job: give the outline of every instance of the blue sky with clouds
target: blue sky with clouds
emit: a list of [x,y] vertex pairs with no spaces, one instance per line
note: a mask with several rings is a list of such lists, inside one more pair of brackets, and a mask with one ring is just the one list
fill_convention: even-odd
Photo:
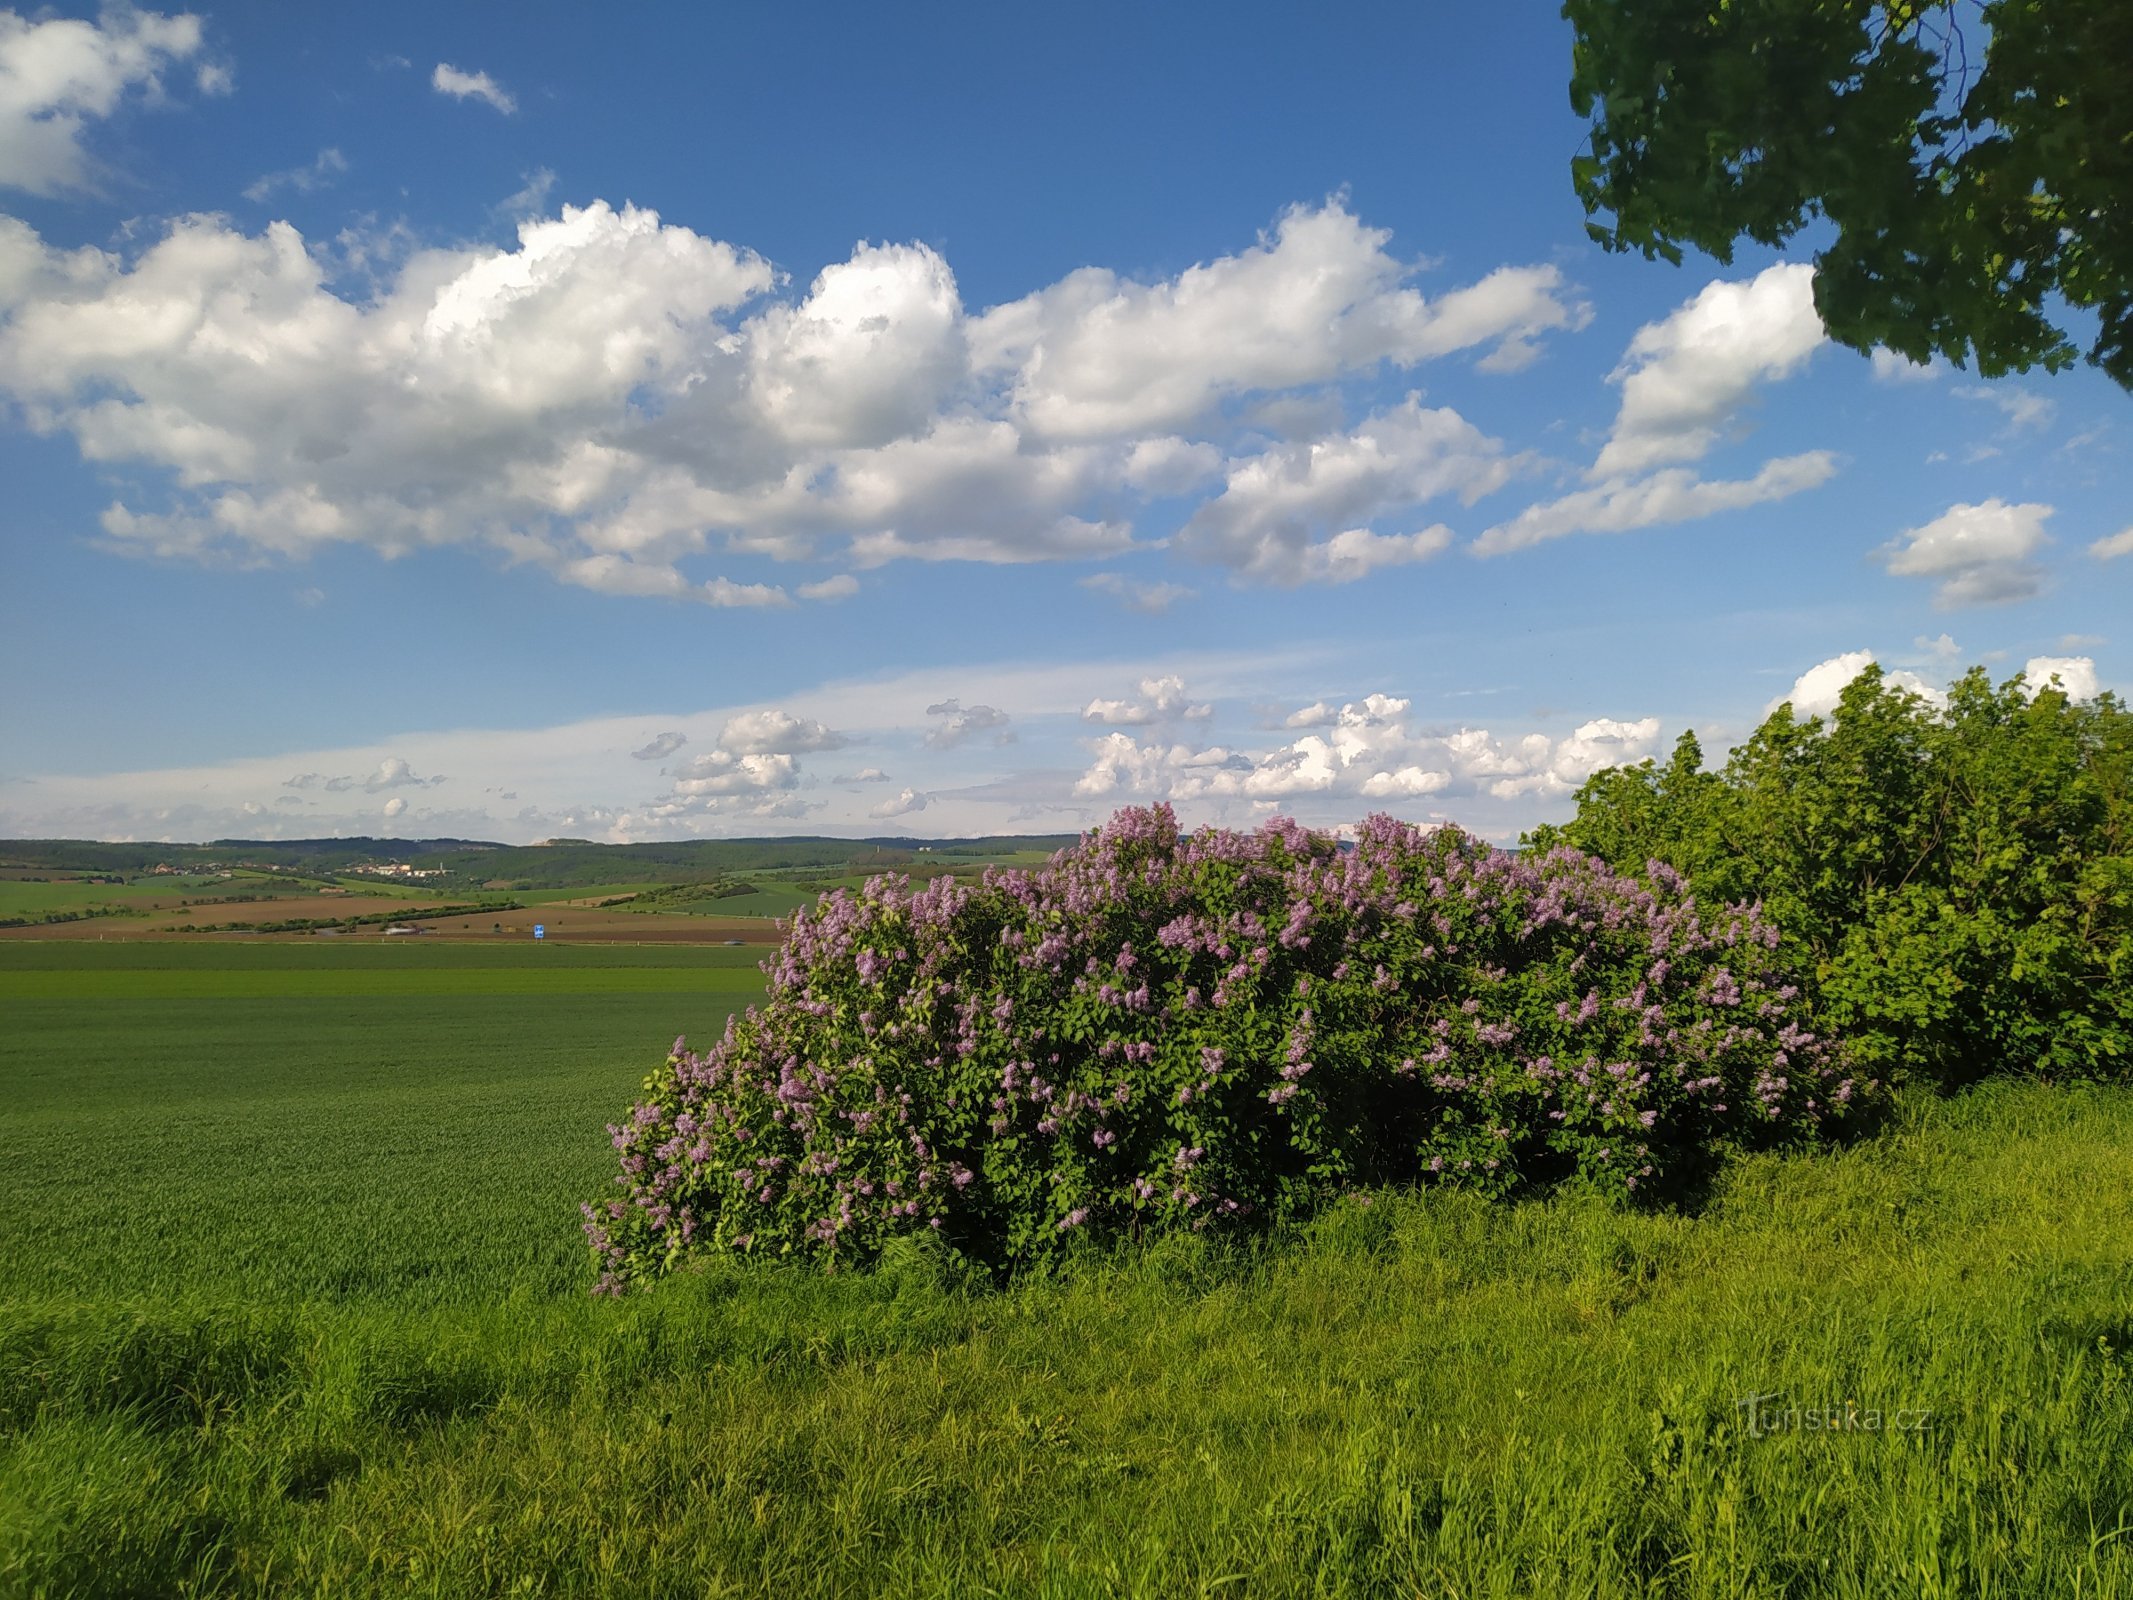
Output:
[[1808,251],[1665,267],[1590,246],[1569,184],[1568,33],[1543,7],[723,7],[247,6],[207,11],[0,11],[0,834],[183,838],[361,833],[500,838],[1073,830],[1127,803],[1171,799],[1189,821],[1450,817],[1497,838],[1552,816],[1594,767],[1661,751],[1691,724],[1718,753],[1782,696],[1821,705],[1869,657],[1929,687],[1974,662],[2123,690],[2133,567],[2128,398],[2091,371],[1983,382],[1830,345],[1813,315]]

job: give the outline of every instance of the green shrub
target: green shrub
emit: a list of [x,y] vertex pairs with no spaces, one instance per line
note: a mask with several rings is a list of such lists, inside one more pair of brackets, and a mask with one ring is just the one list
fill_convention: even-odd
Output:
[[2084,703],[2014,677],[1996,688],[1979,668],[1952,685],[1944,708],[1894,685],[1871,667],[1849,685],[1828,722],[1779,707],[1717,773],[1705,772],[1693,734],[1684,736],[1669,764],[1604,770],[1580,789],[1575,821],[1530,837],[1537,849],[1567,842],[1629,870],[1656,859],[1684,873],[1704,897],[1755,900],[1809,951],[1821,1015],[1856,1047],[1867,1070],[1952,1086],[1992,1072],[2123,1080],[2133,1072],[2133,720],[2109,694]]

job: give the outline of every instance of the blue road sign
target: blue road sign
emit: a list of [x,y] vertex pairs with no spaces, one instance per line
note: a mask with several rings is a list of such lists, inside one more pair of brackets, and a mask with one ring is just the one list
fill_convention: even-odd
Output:
[[533,931],[533,935],[537,941],[545,937],[545,926],[542,924],[535,924]]

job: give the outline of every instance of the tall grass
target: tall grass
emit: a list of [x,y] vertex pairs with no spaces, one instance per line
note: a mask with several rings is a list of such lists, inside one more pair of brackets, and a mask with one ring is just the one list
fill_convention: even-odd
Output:
[[[1456,1193],[1358,1196],[1301,1233],[1234,1247],[1181,1239],[994,1289],[909,1252],[866,1275],[722,1266],[614,1304],[471,1281],[465,1299],[258,1299],[19,1295],[0,1311],[0,1594],[745,1595],[2133,1596],[2133,1094],[2021,1088],[1905,1107],[1896,1126],[1849,1151],[1744,1162],[1697,1215],[1633,1214],[1573,1199],[1497,1207]],[[1809,1431],[1808,1412],[1859,1423]]]

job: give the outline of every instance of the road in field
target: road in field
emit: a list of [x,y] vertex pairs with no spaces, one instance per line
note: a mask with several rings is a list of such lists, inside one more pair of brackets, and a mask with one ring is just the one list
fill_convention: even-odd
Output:
[[575,1206],[604,1192],[615,1160],[604,1133],[679,1033],[708,1041],[761,990],[760,949],[461,945],[408,941],[15,943],[0,948],[0,1161],[9,1201],[0,1211],[0,1295],[364,1299],[423,1305],[579,1292],[589,1280]]

